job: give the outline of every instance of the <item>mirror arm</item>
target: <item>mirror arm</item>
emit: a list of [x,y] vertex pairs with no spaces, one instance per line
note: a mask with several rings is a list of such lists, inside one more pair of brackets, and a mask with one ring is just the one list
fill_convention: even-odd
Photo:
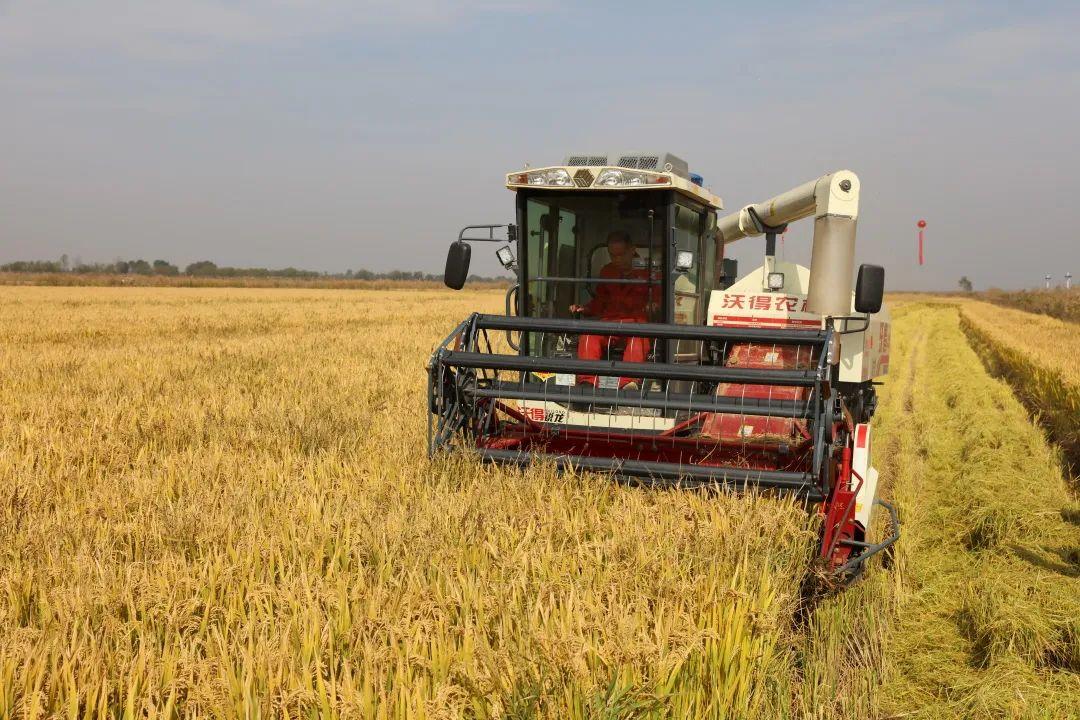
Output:
[[[464,227],[459,233],[458,241],[463,242],[516,242],[516,226],[512,224],[495,224],[493,225],[477,225]],[[465,233],[470,230],[488,230],[488,237],[465,237]],[[500,228],[507,228],[507,238],[496,238],[494,234],[494,230]]]
[[[471,251],[471,242],[516,242],[516,226],[512,224],[487,224],[467,226],[462,228],[456,241],[452,243],[447,258],[447,265],[444,274],[444,284],[453,289],[461,289],[466,281]],[[487,230],[487,237],[466,237],[466,233],[471,230]],[[501,228],[507,228],[506,238],[496,238],[494,230]],[[515,275],[519,275],[515,268]]]
[[[835,321],[843,321],[845,329],[837,332],[840,335],[863,332],[870,326],[870,318],[866,315],[853,315],[851,316],[841,316],[831,318]],[[857,320],[862,321],[862,326],[854,329],[850,329],[847,327],[848,323]]]

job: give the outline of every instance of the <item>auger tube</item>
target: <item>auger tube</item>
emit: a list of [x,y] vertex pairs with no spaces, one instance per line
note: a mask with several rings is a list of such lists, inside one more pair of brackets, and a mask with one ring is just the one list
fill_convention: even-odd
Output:
[[724,244],[763,234],[764,229],[755,217],[769,226],[778,227],[809,217],[815,217],[807,305],[807,310],[825,316],[844,316],[851,312],[852,279],[854,270],[854,249],[858,211],[859,181],[854,172],[840,170],[806,183],[763,202],[748,206],[719,220],[716,233]]

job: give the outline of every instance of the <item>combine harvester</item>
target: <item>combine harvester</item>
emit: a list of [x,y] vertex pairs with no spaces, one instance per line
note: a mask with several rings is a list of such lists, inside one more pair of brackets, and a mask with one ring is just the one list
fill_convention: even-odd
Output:
[[[652,485],[769,489],[796,495],[822,517],[821,560],[846,578],[857,576],[865,561],[896,541],[900,528],[893,507],[876,498],[877,471],[869,465],[872,417],[876,404],[874,379],[888,373],[889,317],[882,307],[884,272],[880,266],[861,265],[852,290],[859,181],[852,171],[836,171],[718,220],[723,204],[677,156],[660,153],[631,155],[571,155],[563,165],[509,173],[505,185],[516,193],[516,224],[465,227],[448,252],[445,283],[455,290],[465,285],[473,242],[501,242],[497,258],[518,277],[506,297],[506,315],[472,314],[435,351],[429,365],[429,452],[468,447],[486,461],[522,465],[546,458],[561,468],[606,472]],[[776,238],[792,221],[814,218],[812,260],[810,269],[776,258]],[[726,244],[765,235],[764,264],[736,281],[736,262],[724,257]],[[889,510],[893,535],[875,543],[867,536],[875,504]]]

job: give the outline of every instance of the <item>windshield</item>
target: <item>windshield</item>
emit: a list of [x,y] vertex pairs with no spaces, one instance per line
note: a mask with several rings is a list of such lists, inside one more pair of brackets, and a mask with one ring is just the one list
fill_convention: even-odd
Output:
[[[660,282],[659,270],[663,267],[663,239],[665,235],[665,208],[663,192],[638,191],[623,193],[556,193],[528,197],[525,210],[525,265],[529,316],[566,318],[575,316],[570,306],[585,306],[596,297],[598,286],[614,279],[625,285],[653,285],[658,295]],[[604,270],[613,260],[609,242],[613,234],[626,241],[610,243],[616,254],[626,248],[630,269],[619,274],[627,277],[601,277],[615,274]],[[644,272],[647,267],[653,268],[653,273]]]
[[[602,193],[529,193],[524,206],[524,273],[525,311],[528,316],[550,318],[584,317],[635,322],[662,321],[662,274],[666,228],[667,199],[664,190]],[[529,354],[557,355],[573,353],[572,347],[547,346],[567,341],[550,336],[528,338]]]

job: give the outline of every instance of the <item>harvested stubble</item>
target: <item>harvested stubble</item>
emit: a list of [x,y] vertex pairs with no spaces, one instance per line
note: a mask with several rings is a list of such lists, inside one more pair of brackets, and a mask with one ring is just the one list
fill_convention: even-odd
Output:
[[339,715],[347,717],[495,717],[766,716],[789,713],[796,688],[792,621],[814,534],[803,510],[775,499],[635,490],[598,478],[560,478],[544,467],[522,473],[480,467],[469,459],[429,464],[424,454],[423,365],[434,342],[471,309],[499,307],[501,293],[335,292],[22,288],[3,290],[0,439],[0,716],[170,716]]
[[889,460],[897,499],[903,509],[905,537],[897,549],[892,599],[897,609],[885,642],[886,682],[878,704],[887,716],[927,718],[1051,718],[1080,717],[1080,675],[1074,661],[1078,651],[1075,618],[1080,617],[1080,568],[1069,560],[1070,553],[1080,546],[1080,529],[1065,519],[1071,502],[1056,452],[1032,424],[1007,385],[988,377],[962,334],[956,306],[912,304],[895,324],[900,351],[881,411],[890,444]]

